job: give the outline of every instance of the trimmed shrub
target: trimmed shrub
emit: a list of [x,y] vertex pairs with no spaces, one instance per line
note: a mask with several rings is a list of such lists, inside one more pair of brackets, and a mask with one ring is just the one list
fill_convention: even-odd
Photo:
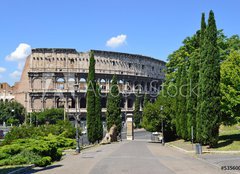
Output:
[[47,156],[45,157],[44,157],[35,162],[35,165],[38,166],[43,167],[51,164],[52,159],[50,158],[52,157]]

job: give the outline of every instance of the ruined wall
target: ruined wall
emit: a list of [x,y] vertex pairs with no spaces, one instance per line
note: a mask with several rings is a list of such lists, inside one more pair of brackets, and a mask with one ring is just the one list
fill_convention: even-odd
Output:
[[[33,49],[31,55],[26,59],[26,63],[22,74],[20,82],[16,84],[14,88],[16,100],[23,104],[27,109],[28,112],[39,111],[48,108],[64,108],[68,111],[72,110],[75,113],[76,108],[80,108],[82,114],[86,112],[86,96],[85,96],[87,84],[86,85],[89,63],[89,52],[78,52],[74,49],[41,49]],[[161,85],[164,79],[164,74],[165,62],[149,57],[140,55],[94,50],[93,50],[94,52],[96,63],[95,67],[96,71],[96,78],[100,85],[104,94],[109,92],[110,85],[113,74],[117,75],[120,92],[129,94],[128,96],[122,99],[121,107],[126,111],[133,111],[134,105],[134,94],[138,91],[142,94],[146,93],[150,94],[154,93],[155,94],[161,89]],[[75,100],[73,95],[74,91],[74,84],[78,84],[80,88]],[[102,97],[102,102],[103,108],[106,108],[106,97]]]

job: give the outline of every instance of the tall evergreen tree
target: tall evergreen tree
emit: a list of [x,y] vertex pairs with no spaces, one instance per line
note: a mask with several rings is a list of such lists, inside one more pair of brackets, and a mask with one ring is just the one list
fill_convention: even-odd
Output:
[[101,98],[101,89],[99,85],[97,83],[96,85],[96,91],[95,106],[95,111],[96,123],[95,121],[96,125],[95,127],[96,133],[95,132],[96,138],[97,142],[98,141],[102,140],[103,136],[103,132],[102,117],[102,113]]
[[147,93],[144,94],[143,108],[146,106],[149,101],[149,97]]
[[201,77],[200,81],[202,87],[201,92],[200,115],[202,118],[202,123],[203,127],[202,128],[201,137],[204,144],[209,144],[210,146],[214,146],[218,140],[220,112],[220,56],[217,41],[217,29],[213,11],[210,11],[209,15],[208,24],[205,34],[203,46],[203,54],[206,60],[202,61],[201,70]]
[[178,107],[179,111],[178,115],[179,113],[180,120],[179,118],[180,124],[180,134],[183,139],[187,140],[187,117],[186,106],[187,88],[187,77],[186,66],[183,66],[182,68],[182,72],[180,81],[179,96]]
[[182,67],[180,66],[177,71],[177,77],[176,84],[177,90],[175,103],[176,107],[176,115],[175,118],[176,116],[175,120],[176,130],[177,135],[181,137],[181,114],[180,116],[181,110],[181,97],[180,93],[181,81]]
[[107,129],[110,130],[110,129],[114,124],[116,125],[118,129],[118,133],[120,133],[121,129],[121,109],[120,104],[121,100],[117,83],[117,79],[116,75],[113,75],[110,91],[107,98],[107,110],[106,114],[107,124]]
[[[189,59],[190,63],[188,73],[188,81],[187,100],[187,128],[188,136],[187,136],[189,140],[192,138],[192,133],[194,141],[196,138],[196,122],[197,106],[198,98],[197,100],[198,92],[199,72],[199,67],[200,53],[199,49],[200,45],[200,32],[198,31],[194,37],[196,45],[195,44],[196,50],[190,55]],[[193,133],[192,131],[193,129]]]
[[92,50],[90,53],[90,60],[88,77],[87,82],[88,82],[87,95],[87,131],[88,139],[90,143],[95,143],[96,139],[96,137],[95,132],[96,134],[95,127],[96,129],[95,124],[95,91],[96,87],[95,78],[95,64],[94,53]]
[[135,101],[134,114],[133,118],[134,118],[135,127],[138,128],[140,127],[140,123],[142,118],[141,116],[140,107],[140,98],[139,93],[138,91],[135,99]]
[[201,112],[200,113],[201,108],[201,104],[203,99],[203,76],[203,72],[204,68],[202,67],[205,59],[205,53],[204,42],[206,26],[205,18],[205,14],[203,12],[201,22],[200,39],[200,59],[198,64],[199,66],[198,70],[199,68],[198,90],[197,105],[196,122],[196,141],[201,142],[202,142],[202,134],[201,136],[202,130],[202,125],[203,127]]

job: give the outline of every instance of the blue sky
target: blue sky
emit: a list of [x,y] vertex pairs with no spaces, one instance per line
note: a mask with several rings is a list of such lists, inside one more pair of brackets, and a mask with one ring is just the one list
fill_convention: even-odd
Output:
[[[29,44],[32,48],[43,47],[75,48],[79,51],[86,51],[92,49],[97,49],[140,54],[154,57],[159,59],[166,60],[168,55],[178,48],[184,38],[193,34],[199,29],[200,25],[201,12],[208,13],[211,9],[214,11],[217,23],[218,29],[224,29],[224,33],[228,36],[235,34],[240,34],[240,14],[239,10],[240,0],[233,0],[229,1],[225,0],[218,1],[208,0],[111,0],[12,0],[1,0],[0,5],[0,18],[1,28],[0,36],[1,40],[0,45],[0,82],[7,82],[12,85],[19,79],[24,61],[23,57],[16,58],[20,50],[11,55],[21,43]],[[23,44],[21,48],[27,48]],[[109,41],[112,37],[116,38]]]

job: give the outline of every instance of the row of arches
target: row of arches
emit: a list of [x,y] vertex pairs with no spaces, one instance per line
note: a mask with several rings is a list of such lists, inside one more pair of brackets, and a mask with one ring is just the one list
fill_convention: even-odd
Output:
[[[55,79],[49,78],[48,78],[44,80],[41,78],[36,78],[32,80],[31,87],[33,89],[56,89],[61,90],[66,89],[73,90],[74,84],[78,83],[80,91],[81,90],[86,90],[87,88],[87,79],[85,78],[76,79],[71,77],[69,78],[59,77]],[[123,90],[130,91],[152,91],[156,92],[160,90],[161,90],[161,82],[157,80],[150,81],[144,82],[146,81],[138,81],[124,80],[120,79],[119,81],[118,79],[118,86],[120,91],[125,91]],[[102,90],[109,90],[111,86],[111,79],[106,79],[100,78],[97,80]]]
[[[76,101],[73,97],[61,98],[59,97],[55,98],[45,97],[47,98],[33,97],[31,100],[30,105],[31,103],[31,108],[34,110],[38,110],[50,108],[63,108],[67,109],[67,108],[71,109],[72,108],[80,108],[85,109],[87,106],[86,98],[84,97],[77,98]],[[122,98],[120,103],[120,107],[122,108],[129,109],[133,109],[135,100],[135,99],[131,97],[129,98]],[[102,108],[106,108],[107,106],[107,98],[102,96],[101,101]],[[140,100],[140,106],[143,107],[143,96]]]

